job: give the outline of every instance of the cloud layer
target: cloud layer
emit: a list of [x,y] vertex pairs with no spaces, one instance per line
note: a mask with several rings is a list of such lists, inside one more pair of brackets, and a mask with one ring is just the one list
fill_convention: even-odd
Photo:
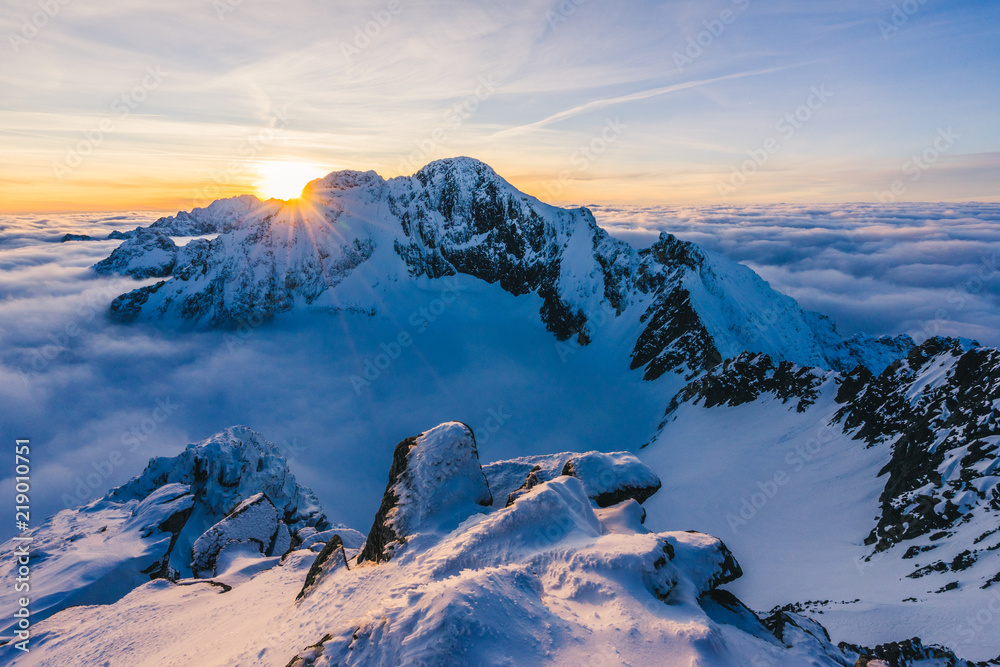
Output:
[[672,206],[632,207],[593,206],[598,222],[614,234],[639,247],[648,245],[663,230],[750,265],[777,290],[796,298],[803,306],[831,316],[844,334],[862,331],[876,335],[908,333],[918,341],[937,334],[972,338],[989,345],[1000,345],[1000,205],[975,203],[889,205],[875,204],[676,207]]

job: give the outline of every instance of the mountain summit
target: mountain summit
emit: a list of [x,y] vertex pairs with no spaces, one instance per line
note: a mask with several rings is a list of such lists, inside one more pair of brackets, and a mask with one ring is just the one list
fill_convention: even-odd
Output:
[[[749,268],[666,233],[652,246],[638,251],[604,231],[587,208],[565,209],[552,206],[517,190],[484,163],[465,157],[432,162],[412,176],[385,180],[374,172],[340,171],[308,183],[300,200],[262,202],[248,196],[224,200],[121,234],[125,242],[94,268],[99,272],[166,279],[119,296],[110,307],[115,320],[162,319],[224,327],[271,318],[295,309],[348,310],[378,314],[385,295],[406,280],[466,275],[491,283],[516,296],[532,294],[541,299],[539,317],[558,340],[586,346],[599,334],[596,323],[608,318],[622,320],[632,342],[631,365],[651,381],[669,370],[691,375],[747,350],[800,364],[848,372],[861,364],[876,374],[914,345],[909,337],[881,338],[859,335],[845,340],[826,316],[801,309],[794,300],[775,291]],[[171,236],[218,234],[177,247]]]

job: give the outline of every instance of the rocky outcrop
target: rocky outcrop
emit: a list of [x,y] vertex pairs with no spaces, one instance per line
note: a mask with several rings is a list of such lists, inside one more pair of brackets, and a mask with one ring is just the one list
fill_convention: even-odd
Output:
[[197,538],[192,549],[191,571],[197,576],[210,577],[217,574],[217,561],[221,552],[232,544],[249,545],[262,556],[281,556],[291,547],[291,537],[287,527],[279,516],[278,511],[264,493],[258,493],[241,502],[235,509]]
[[447,422],[419,435],[403,440],[395,448],[387,486],[358,562],[390,560],[394,550],[416,532],[452,529],[463,520],[491,505],[493,500],[486,478],[481,469],[474,436],[470,428],[459,422]]
[[297,601],[306,596],[326,574],[342,566],[349,571],[350,568],[342,539],[339,535],[334,535],[323,547],[310,567],[302,587],[296,598]]
[[92,268],[99,273],[127,275],[139,279],[169,276],[174,269],[178,248],[170,237],[156,230],[148,228],[137,228],[133,234],[107,258],[99,262]]
[[627,452],[605,453],[593,451],[584,453],[566,453],[526,457],[495,462],[482,467],[494,495],[494,503],[504,502],[508,506],[539,484],[563,475],[576,477],[583,483],[586,494],[598,507],[608,507],[632,498],[640,504],[654,494],[662,485],[658,476],[634,455]]
[[90,241],[95,239],[88,235],[84,234],[66,233],[58,241],[62,243],[74,241]]
[[877,525],[867,540],[878,552],[902,541],[952,529],[959,520],[973,513],[996,513],[991,501],[997,488],[998,465],[996,438],[1000,433],[1000,351],[971,346],[960,340],[935,337],[928,340],[880,374],[863,382],[865,372],[853,374],[842,386],[837,400],[844,403],[835,417],[852,436],[870,445],[889,442],[893,457],[878,474],[888,476],[880,501],[882,511]]
[[974,662],[961,659],[952,651],[944,647],[933,645],[924,645],[919,637],[897,642],[892,642],[869,648],[841,642],[838,647],[849,656],[857,656],[855,667],[920,667],[926,664],[939,664],[951,667],[986,667],[1000,664],[1000,655],[997,659],[984,662]]
[[630,499],[642,503],[660,489],[662,483],[653,471],[632,454],[624,452],[620,452],[608,454],[594,451],[568,458],[560,474],[576,477],[583,483],[588,497],[592,499],[598,507],[608,507]]
[[803,412],[816,402],[818,389],[832,374],[823,372],[817,369],[801,367],[787,361],[774,362],[769,356],[760,354],[745,353],[728,360],[696,378],[673,397],[665,413],[666,420],[683,404],[694,404],[709,408],[719,405],[737,406],[754,401],[764,394],[771,395],[785,403],[793,400],[796,411]]
[[[281,555],[291,547],[292,537],[303,530],[307,536],[332,528],[311,491],[299,486],[276,447],[246,427],[232,427],[188,448],[178,456],[152,459],[143,473],[97,500],[77,508],[62,511],[31,531],[32,559],[32,616],[36,622],[68,606],[111,603],[152,579],[176,579],[195,575],[212,576],[222,553],[235,546],[253,546],[241,554]],[[8,542],[0,550],[0,575],[14,577],[16,543]],[[6,605],[15,590],[0,591],[0,602]]]
[[199,443],[190,445],[177,457],[158,457],[151,460],[142,474],[110,492],[108,499],[121,502],[144,497],[163,484],[182,483],[190,486],[197,499],[198,516],[207,520],[206,529],[221,520],[243,501],[262,492],[277,510],[282,521],[294,532],[303,527],[309,526],[324,530],[330,526],[314,494],[298,484],[277,448],[257,433],[245,427],[235,425]]

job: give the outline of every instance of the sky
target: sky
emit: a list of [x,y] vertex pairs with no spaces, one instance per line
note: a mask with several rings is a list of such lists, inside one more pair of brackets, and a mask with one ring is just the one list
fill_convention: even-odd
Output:
[[1000,5],[993,1],[887,0],[721,0],[604,2],[592,0],[430,2],[407,0],[365,2],[229,0],[128,1],[8,0],[0,11],[0,212],[190,209],[222,196],[248,192],[288,196],[308,180],[338,169],[373,169],[386,177],[411,174],[433,159],[465,154],[484,160],[518,187],[546,201],[649,205],[1000,200],[1000,85]]

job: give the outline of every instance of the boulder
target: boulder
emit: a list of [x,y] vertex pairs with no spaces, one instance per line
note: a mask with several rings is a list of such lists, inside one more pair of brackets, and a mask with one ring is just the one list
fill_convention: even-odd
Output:
[[394,549],[414,533],[451,530],[468,517],[492,505],[493,499],[487,480],[481,468],[474,435],[469,427],[459,422],[447,422],[417,436],[405,439],[396,446],[383,499],[358,560],[380,562],[390,560]]

